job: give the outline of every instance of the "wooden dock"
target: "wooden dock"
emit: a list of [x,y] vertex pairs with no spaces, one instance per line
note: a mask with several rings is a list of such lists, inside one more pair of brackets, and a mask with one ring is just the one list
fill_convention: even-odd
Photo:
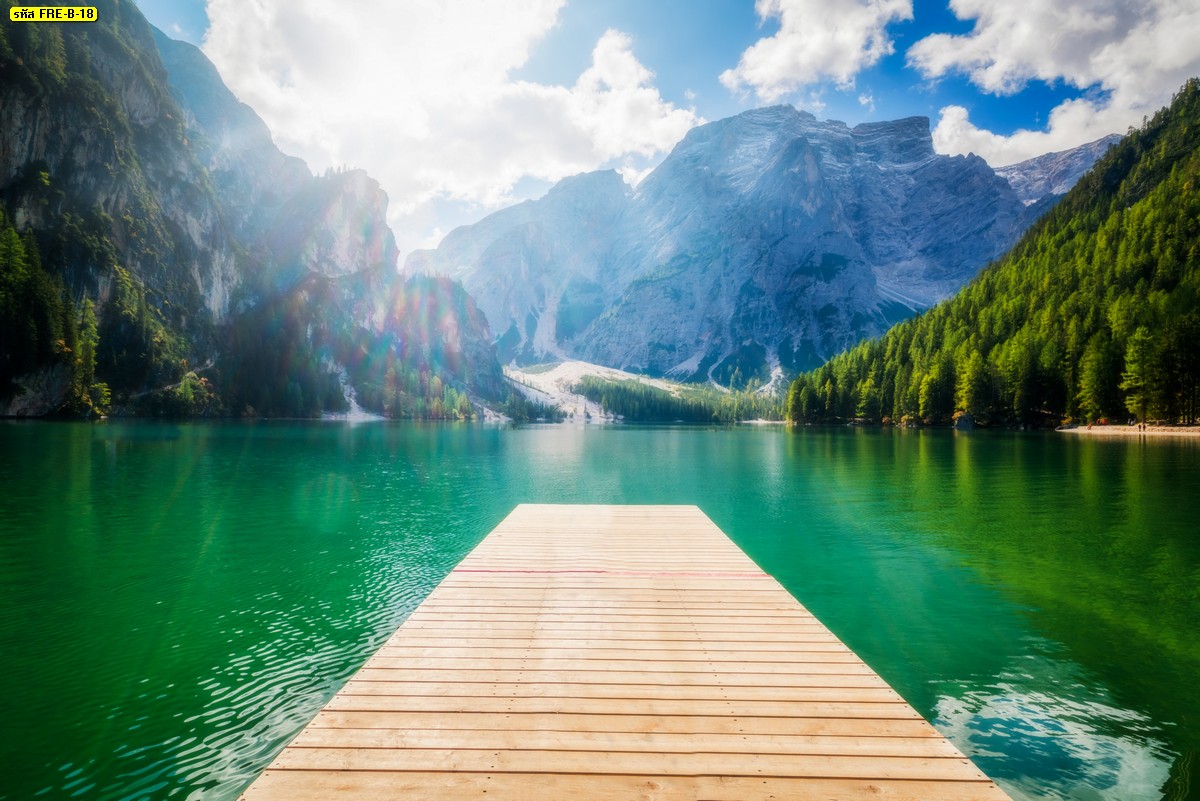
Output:
[[475,799],[541,801],[880,799],[1003,801],[1008,797],[776,582],[763,572],[696,507],[520,505],[477,546],[244,793],[244,801]]

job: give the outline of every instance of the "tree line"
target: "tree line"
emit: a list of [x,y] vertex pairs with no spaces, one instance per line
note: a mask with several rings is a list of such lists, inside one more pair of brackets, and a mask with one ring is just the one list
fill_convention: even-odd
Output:
[[[42,387],[65,387],[52,414],[90,416],[112,412],[148,416],[250,416],[315,417],[326,411],[341,412],[348,408],[340,378],[333,366],[334,356],[353,366],[353,357],[371,347],[379,351],[386,337],[358,341],[316,312],[332,303],[306,303],[304,292],[262,303],[211,334],[218,347],[216,360],[199,367],[189,360],[190,344],[171,328],[142,282],[108,257],[97,268],[107,289],[105,301],[99,308],[82,288],[73,292],[62,276],[67,271],[62,251],[80,244],[78,220],[70,219],[43,236],[50,246],[41,248],[33,230],[20,233],[0,209],[0,398],[13,398],[33,379]],[[465,389],[450,382],[448,369],[427,354],[402,354],[388,346],[381,361],[360,366],[353,377],[362,407],[391,418],[470,419],[475,412]],[[510,393],[503,405],[516,420],[554,414],[554,410],[519,401]],[[43,252],[55,254],[53,268],[46,266]]]
[[746,391],[728,391],[711,386],[697,385],[680,385],[678,396],[656,386],[634,380],[611,380],[585,375],[572,390],[599,405],[605,410],[630,422],[657,422],[728,423],[751,419],[781,419],[780,399],[769,393]]

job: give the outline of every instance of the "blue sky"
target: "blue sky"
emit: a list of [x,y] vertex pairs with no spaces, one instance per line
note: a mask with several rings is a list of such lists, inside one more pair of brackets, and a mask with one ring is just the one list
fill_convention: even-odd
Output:
[[[740,54],[760,38],[773,35],[780,29],[777,20],[759,21],[752,2],[609,0],[568,5],[562,12],[560,26],[542,44],[519,75],[541,81],[567,82],[586,68],[591,44],[610,26],[631,33],[639,60],[657,74],[655,83],[665,97],[683,105],[687,89],[695,93],[696,109],[708,120],[720,119],[762,104],[729,91],[717,78],[724,70],[737,63]],[[1002,134],[1044,123],[1047,112],[1063,100],[1083,93],[1060,82],[1032,84],[1014,98],[982,94],[963,77],[953,76],[932,84],[905,65],[906,45],[935,32],[967,33],[972,25],[956,19],[945,2],[914,2],[914,20],[894,25],[895,52],[859,75],[854,88],[842,91],[826,86],[818,116],[853,123],[915,116],[937,117],[940,107],[953,103],[966,105],[980,124]],[[862,93],[874,97],[874,109],[857,102]],[[806,106],[804,97],[783,99]]]
[[1135,124],[1165,103],[1186,78],[1200,72],[1200,5],[1191,0],[847,0],[524,0],[364,0],[340,5],[314,0],[138,0],[148,19],[169,34],[202,46],[236,94],[264,117],[282,150],[303,157],[315,171],[342,165],[365,168],[382,183],[392,200],[390,218],[403,250],[432,245],[452,227],[524,198],[538,195],[560,177],[591,169],[616,167],[632,182],[661,160],[689,127],[763,105],[784,102],[848,124],[918,115],[929,117],[939,153],[978,153],[997,165],[1071,147]]

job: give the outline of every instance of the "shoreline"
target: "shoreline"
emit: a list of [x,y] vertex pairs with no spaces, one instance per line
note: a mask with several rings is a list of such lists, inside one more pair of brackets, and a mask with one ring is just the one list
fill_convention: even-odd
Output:
[[1060,433],[1107,437],[1200,437],[1200,426],[1148,426],[1145,430],[1139,431],[1137,426],[1117,425],[1094,425],[1090,429],[1085,426],[1057,429]]

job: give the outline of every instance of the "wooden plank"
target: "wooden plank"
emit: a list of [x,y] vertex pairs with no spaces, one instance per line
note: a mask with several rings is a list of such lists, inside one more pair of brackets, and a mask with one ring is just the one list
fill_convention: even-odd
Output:
[[457,591],[467,589],[495,591],[502,589],[510,590],[555,592],[572,590],[581,591],[594,590],[599,591],[622,590],[626,592],[649,592],[680,591],[710,594],[719,593],[737,593],[740,597],[755,594],[762,596],[775,595],[776,589],[756,579],[742,579],[706,577],[682,577],[676,573],[670,578],[649,574],[609,574],[605,576],[571,576],[570,582],[541,575],[514,574],[503,576],[489,574],[464,578],[460,575],[448,577],[446,589]]
[[762,687],[809,687],[820,686],[857,687],[859,682],[868,682],[878,678],[874,673],[837,673],[833,671],[779,674],[771,673],[743,673],[735,676],[722,674],[717,671],[659,671],[653,674],[643,670],[558,670],[520,669],[504,670],[473,668],[454,670],[403,668],[380,668],[390,681],[489,681],[542,682],[565,681],[603,685],[615,683],[664,683],[668,685],[746,685]]
[[755,686],[644,684],[619,685],[586,683],[393,681],[387,677],[389,671],[361,671],[340,691],[340,695],[382,695],[502,697],[506,698],[527,697],[655,699],[794,701],[842,701],[901,702],[900,697],[892,689],[882,686],[850,687],[840,684],[831,686],[766,688]]
[[342,711],[430,711],[450,714],[496,712],[559,714],[593,714],[675,716],[703,716],[724,715],[757,717],[816,718],[918,719],[919,715],[905,703],[879,703],[844,701],[832,702],[806,702],[763,700],[708,700],[511,697],[453,697],[353,695],[338,693],[324,709]]
[[593,774],[374,772],[268,770],[245,794],[246,801],[285,799],[292,801],[327,801],[331,799],[371,799],[375,801],[461,801],[465,799],[517,798],[523,801],[562,801],[567,798],[600,801],[778,801],[785,799],[838,799],[844,801],[1005,801],[1008,797],[991,782],[878,781],[819,778],[811,779],[773,779],[705,776],[697,777],[664,776],[656,772],[640,776],[597,776]]
[[689,619],[685,617],[670,619],[652,619],[648,616],[619,619],[581,616],[564,618],[555,616],[539,617],[535,615],[522,616],[519,620],[509,616],[464,615],[459,617],[433,617],[422,615],[413,618],[404,628],[406,632],[422,629],[447,632],[450,637],[454,630],[468,629],[497,631],[514,630],[551,633],[567,631],[584,632],[602,631],[618,633],[651,632],[709,635],[737,635],[760,634],[773,636],[780,635],[791,637],[825,635],[829,631],[816,621],[780,622],[740,622],[736,619],[718,620]]
[[735,626],[748,623],[776,627],[789,625],[817,630],[825,627],[813,617],[794,613],[783,613],[758,612],[753,610],[617,609],[610,610],[581,608],[568,611],[545,611],[534,608],[508,609],[490,609],[476,607],[460,609],[433,608],[414,611],[412,618],[417,621],[430,622],[453,620],[472,620],[494,622],[582,622],[588,625],[630,622],[665,624],[677,623],[689,625],[699,624]]
[[[463,772],[631,774],[792,777],[967,781],[986,781],[986,777],[965,758],[942,758],[779,755],[775,754],[663,753],[539,750],[516,747],[505,749],[467,749],[445,750],[342,748],[287,748],[271,767],[286,770],[398,771],[413,770]],[[519,738],[513,738],[513,746],[519,745]]]
[[[543,610],[547,599],[556,603],[571,603],[575,610],[620,611],[644,612],[649,611],[700,611],[707,612],[719,610],[727,614],[736,614],[742,616],[767,612],[786,612],[790,615],[796,613],[796,607],[777,601],[731,601],[724,603],[714,601],[688,602],[674,598],[662,598],[638,600],[585,601],[543,596],[521,600],[500,600],[465,598],[461,599],[429,600],[422,604],[422,609],[457,612],[472,612],[479,609],[518,611],[530,609]],[[812,615],[802,615],[810,619]]]
[[787,675],[821,673],[856,674],[873,674],[869,667],[856,660],[818,660],[814,658],[800,660],[752,663],[730,659],[695,663],[683,660],[594,660],[561,658],[549,656],[539,659],[514,659],[465,657],[459,658],[415,657],[399,659],[372,657],[365,665],[369,667],[438,670],[444,669],[505,670],[536,669],[548,672],[588,671],[592,672],[645,674],[666,673],[703,673]]
[[420,608],[413,613],[414,618],[420,620],[455,619],[554,620],[579,620],[594,621],[634,619],[645,622],[676,622],[681,619],[705,622],[754,622],[775,624],[790,623],[806,623],[820,625],[813,616],[795,610],[782,612],[766,610],[744,609],[693,609],[685,608],[656,610],[647,608],[605,609],[581,607],[563,610],[540,607],[528,607],[511,609],[481,606],[476,607]]
[[339,711],[325,709],[309,724],[314,727],[344,728],[457,729],[481,730],[506,729],[525,731],[583,731],[639,733],[653,732],[695,734],[700,733],[898,737],[925,737],[942,739],[927,722],[919,718],[901,719],[795,718],[737,716],[676,716],[550,713],[465,713],[454,715],[432,712]]
[[[861,664],[852,652],[837,649],[835,644],[817,643],[815,648],[805,649],[797,645],[788,650],[761,650],[755,647],[719,649],[706,649],[703,643],[694,643],[692,648],[678,647],[660,648],[644,642],[633,642],[644,647],[614,647],[614,643],[590,648],[586,645],[561,646],[553,640],[503,641],[490,640],[483,644],[460,646],[449,640],[434,645],[406,646],[403,641],[383,646],[372,659],[406,660],[413,659],[495,659],[545,662],[555,660],[621,662],[679,662],[711,664],[734,662],[749,666],[758,663],[782,664],[799,663],[844,663]],[[546,656],[546,650],[553,650],[554,656]]]
[[517,741],[522,748],[535,750],[670,753],[754,753],[784,755],[831,756],[893,756],[919,758],[960,758],[958,751],[944,739],[933,737],[880,737],[813,735],[770,735],[634,732],[537,731],[502,729],[438,730],[308,727],[290,744],[296,748],[387,748],[511,750]]
[[450,620],[437,624],[419,620],[409,622],[394,634],[389,642],[420,633],[433,632],[444,632],[446,637],[474,637],[481,632],[490,637],[507,637],[514,633],[524,636],[580,638],[585,636],[590,639],[659,639],[663,642],[709,638],[709,642],[733,643],[746,642],[769,643],[798,643],[841,642],[824,628],[787,626],[757,626],[749,624],[738,627],[717,626],[698,624],[622,624],[585,626],[560,622],[521,621],[515,622],[502,622],[471,620]]
[[619,639],[599,638],[589,639],[526,635],[503,638],[474,636],[467,644],[458,638],[438,638],[411,636],[391,638],[377,653],[381,656],[426,655],[418,652],[429,650],[460,650],[464,652],[519,648],[528,652],[531,648],[559,650],[565,652],[580,650],[594,652],[599,650],[636,653],[703,652],[732,652],[737,654],[825,652],[849,653],[848,649],[839,642],[820,638],[813,642],[755,642],[751,641],[717,642],[696,638],[687,640]]
[[789,677],[796,675],[875,675],[852,655],[818,652],[794,655],[788,660],[789,654],[762,654],[773,659],[738,660],[736,652],[715,652],[716,656],[694,655],[683,652],[671,652],[639,658],[573,658],[568,654],[552,656],[510,657],[496,656],[486,650],[483,656],[439,656],[383,655],[372,657],[363,667],[368,669],[443,670],[493,670],[497,672],[584,673],[605,675],[622,674],[641,674],[658,677],[657,682],[666,679],[659,674],[673,674],[686,681],[687,676],[721,674],[739,678],[744,685],[754,681],[744,675]]
[[746,687],[764,695],[796,689],[825,687],[856,688],[881,688],[895,693],[879,676],[866,674],[808,674],[795,679],[765,684],[758,681],[716,674],[684,676],[691,681],[683,681],[673,674],[645,676],[635,681],[623,680],[605,681],[612,678],[612,673],[581,673],[557,674],[558,680],[541,680],[549,677],[533,671],[510,670],[503,674],[492,674],[485,671],[447,670],[432,676],[424,670],[398,670],[363,668],[350,681],[387,681],[393,683],[437,683],[450,686],[465,683],[481,683],[514,687],[524,685],[586,687],[677,687],[682,692],[691,692],[693,687],[718,687],[726,691]]
[[773,579],[765,574],[695,507],[527,506],[519,506],[460,563],[244,794],[245,801],[420,798],[439,799],[707,799],[870,798],[1003,801],[1004,794]]
[[[561,584],[547,584],[540,586],[519,586],[510,583],[494,584],[464,584],[444,588],[428,598],[427,603],[439,602],[446,598],[459,598],[463,600],[474,600],[484,594],[493,600],[484,603],[519,601],[555,601],[559,603],[570,603],[592,601],[642,601],[659,602],[664,598],[675,598],[698,590],[688,590],[641,588],[607,588],[603,585],[586,588]],[[782,595],[782,590],[747,590],[713,589],[714,594],[720,594],[729,603],[765,603],[786,604],[788,599]]]

